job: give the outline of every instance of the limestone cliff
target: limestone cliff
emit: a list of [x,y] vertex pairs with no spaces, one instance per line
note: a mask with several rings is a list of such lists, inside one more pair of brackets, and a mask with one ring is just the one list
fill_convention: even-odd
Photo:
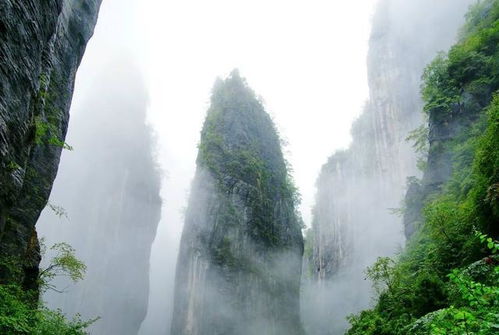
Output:
[[36,1],[30,0],[4,0],[0,6],[0,130],[0,282],[21,281],[26,288],[35,288],[40,257],[35,224],[47,201],[56,173],[66,133],[75,75],[87,42],[92,35],[101,1],[97,0],[74,1],[68,0]]
[[214,88],[210,107],[202,132],[197,163],[197,171],[192,187],[178,259],[172,334],[181,335],[239,334],[244,335],[256,334],[285,335],[302,334],[299,313],[299,293],[303,244],[299,221],[295,212],[295,190],[290,182],[277,133],[271,120],[261,104],[236,70],[227,80],[217,82]]
[[[459,148],[470,137],[476,137],[480,134],[473,128],[478,128],[491,102],[499,87],[499,81],[497,77],[497,57],[498,53],[495,32],[490,32],[487,38],[481,36],[479,41],[485,45],[478,48],[479,52],[461,55],[457,52],[472,39],[475,31],[491,25],[490,21],[497,24],[499,13],[499,5],[497,0],[489,0],[481,2],[470,10],[467,16],[467,21],[461,31],[462,38],[447,54],[436,57],[426,70],[424,77],[426,81],[423,92],[426,102],[424,111],[428,117],[428,138],[429,146],[427,163],[422,179],[412,184],[406,196],[406,206],[409,213],[404,216],[404,225],[417,230],[423,220],[421,211],[428,199],[433,195],[448,191],[442,187],[450,183],[450,179],[457,174],[456,170],[469,168],[471,157],[470,153],[464,153],[465,149]],[[497,234],[498,230],[497,225],[489,223],[486,231]],[[438,73],[441,68],[448,77],[440,78]],[[490,214],[488,219],[492,220],[494,215]]]
[[150,129],[145,124],[147,96],[140,74],[130,62],[112,58],[111,65],[101,70],[86,98],[75,107],[74,127],[69,130],[69,141],[76,149],[62,156],[60,170],[50,199],[51,203],[62,206],[67,213],[67,218],[59,218],[50,210],[45,211],[39,222],[40,235],[45,236],[47,245],[63,241],[68,243],[76,249],[77,256],[87,265],[87,271],[84,280],[74,285],[64,281],[58,282],[57,287],[66,288],[63,294],[49,292],[44,297],[51,308],[60,308],[70,315],[79,313],[86,318],[101,317],[91,328],[91,334],[103,334],[136,335],[147,311],[149,292],[149,262],[151,246],[154,239],[161,212],[160,185],[160,176],[155,164]]
[[445,53],[440,53],[423,71],[422,99],[425,103],[423,110],[428,117],[426,134],[429,144],[427,160],[421,181],[413,180],[406,197],[405,223],[414,229],[404,250],[391,260],[385,258],[378,261],[368,274],[377,284],[379,295],[375,305],[350,319],[352,327],[347,333],[353,335],[401,334],[418,335],[431,333],[458,334],[469,332],[477,334],[497,334],[497,314],[499,310],[497,288],[499,268],[495,254],[499,248],[498,237],[499,207],[499,80],[499,0],[483,0],[471,6],[457,42]]
[[393,255],[404,243],[402,220],[389,209],[400,208],[405,191],[407,178],[419,174],[417,167],[417,156],[411,143],[406,140],[411,131],[423,123],[420,93],[421,75],[426,64],[441,50],[446,48],[453,42],[469,1],[441,1],[436,5],[431,1],[412,1],[384,0],[379,3],[374,18],[369,44],[368,65],[369,99],[362,114],[352,127],[352,145],[346,150],[335,153],[323,167],[317,182],[317,193],[312,225],[313,235],[309,242],[313,250],[308,271],[313,283],[310,292],[310,303],[316,300],[326,314],[308,313],[309,332],[320,334],[333,330],[333,334],[342,333],[347,325],[345,316],[369,304],[370,285],[365,279],[364,269],[379,256]]

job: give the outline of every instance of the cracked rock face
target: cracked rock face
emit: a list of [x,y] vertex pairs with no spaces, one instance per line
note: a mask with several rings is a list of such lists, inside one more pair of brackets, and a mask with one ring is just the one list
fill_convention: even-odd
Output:
[[47,201],[57,171],[60,155],[64,145],[76,72],[95,25],[101,0],[49,0],[45,1],[25,0],[3,0],[0,5],[0,209],[0,282],[22,282],[26,288],[36,288],[36,279],[40,257],[35,224]]

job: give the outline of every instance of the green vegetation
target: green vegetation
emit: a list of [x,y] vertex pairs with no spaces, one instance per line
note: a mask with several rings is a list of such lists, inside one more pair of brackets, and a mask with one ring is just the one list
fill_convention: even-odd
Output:
[[64,218],[68,219],[68,215],[67,211],[63,207],[50,202],[49,200],[47,203],[47,207],[51,209],[54,214],[60,218]]
[[17,286],[11,285],[0,285],[0,301],[3,301],[0,305],[0,334],[19,335],[81,335],[86,334],[85,329],[94,321],[82,321],[78,316],[71,320],[67,320],[60,310],[52,311],[42,306],[35,308],[31,307],[26,301],[30,300],[30,293],[27,293]]
[[304,249],[303,256],[304,264],[302,276],[303,279],[309,279],[313,278],[314,274],[316,273],[314,264],[313,260],[314,238],[314,232],[312,228],[309,228],[304,231]]
[[426,161],[428,150],[428,140],[429,130],[426,125],[422,125],[410,132],[405,141],[409,141],[413,143],[413,147],[417,155],[417,166],[420,171],[424,171],[428,165]]
[[[461,334],[493,334],[499,332],[499,259],[496,255],[499,217],[499,95],[499,1],[482,1],[472,8],[461,41],[452,48],[447,55],[440,54],[424,73],[423,98],[430,125],[430,141],[429,158],[423,181],[424,203],[421,221],[417,230],[408,242],[406,250],[395,260],[381,259],[367,271],[368,277],[373,280],[379,293],[377,305],[372,309],[350,317],[352,327],[347,333],[352,335]],[[436,169],[450,165],[451,173],[441,186],[435,187],[437,180],[432,180]],[[415,133],[415,140],[422,137]]]
[[[484,260],[475,263],[465,269],[454,269],[448,276],[448,293],[452,303],[449,307],[439,310],[416,322],[409,330],[410,334],[459,334],[492,334],[499,331],[498,318],[499,314],[499,288],[497,284],[499,280],[499,274],[498,257],[489,257]],[[479,237],[492,253],[497,253],[499,244],[483,234],[477,233]]]
[[[73,319],[68,320],[61,310],[51,310],[45,307],[43,302],[33,303],[33,301],[38,301],[38,292],[31,291],[27,291],[18,285],[12,284],[8,285],[0,285],[0,333],[12,335],[82,335],[89,334],[84,330],[98,319],[83,321],[78,314]],[[41,269],[39,276],[40,287],[43,290],[51,289],[59,292],[51,282],[56,276],[67,276],[75,282],[82,279],[86,268],[84,264],[75,257],[73,248],[65,243],[59,243],[54,245],[49,249],[56,253],[50,263],[45,269]],[[46,250],[42,243],[42,253]]]
[[[67,276],[74,282],[76,282],[83,279],[86,269],[85,264],[76,258],[74,249],[68,243],[56,243],[49,249],[56,254],[52,258],[50,264],[45,269],[41,269],[39,275],[40,289],[45,290],[49,289],[57,291],[56,287],[50,282],[58,276]],[[40,242],[42,251],[41,252],[42,256],[46,253],[45,246],[42,239]]]
[[[276,224],[276,215],[290,215],[283,213],[275,213],[274,208],[278,202],[285,202],[297,220],[296,206],[300,199],[296,188],[289,173],[290,169],[284,161],[282,155],[279,136],[271,119],[253,92],[235,70],[225,81],[217,81],[212,93],[211,105],[206,118],[199,147],[198,165],[207,169],[217,182],[219,190],[222,194],[230,194],[237,192],[245,197],[245,202],[251,208],[249,233],[255,240],[273,247],[285,241],[280,235],[278,224]],[[232,208],[226,208],[228,224],[237,219],[237,215],[229,215]]]
[[56,135],[58,131],[57,126],[52,123],[48,121],[43,120],[40,116],[35,119],[35,144],[38,145],[46,144],[60,147],[67,150],[73,150],[72,146],[69,145],[65,142],[59,139],[60,138]]
[[34,120],[34,144],[39,145],[48,145],[57,146],[67,150],[73,150],[73,148],[65,142],[59,138],[59,124],[61,117],[61,111],[57,108],[53,102],[53,98],[48,88],[50,85],[50,80],[47,75],[42,74],[40,77],[40,88],[37,99],[40,107],[40,110]]

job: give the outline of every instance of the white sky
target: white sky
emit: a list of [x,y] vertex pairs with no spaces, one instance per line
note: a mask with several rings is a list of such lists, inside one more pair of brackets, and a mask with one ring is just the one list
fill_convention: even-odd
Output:
[[[94,38],[90,42],[78,76],[74,105],[86,94],[92,93],[89,83],[99,65],[105,64],[118,53],[129,54],[143,71],[150,98],[149,121],[155,130],[158,142],[158,160],[166,175],[162,190],[164,202],[163,214],[152,254],[152,305],[160,283],[167,282],[170,290],[178,243],[183,223],[182,209],[185,208],[190,182],[194,174],[197,145],[212,86],[217,76],[225,76],[234,68],[238,68],[255,92],[263,97],[267,110],[273,117],[282,136],[289,144],[284,150],[294,169],[294,177],[303,199],[301,211],[306,223],[310,223],[310,212],[315,192],[315,181],[322,165],[335,150],[347,147],[350,141],[350,127],[368,97],[366,60],[371,17],[375,0],[246,0],[175,0],[104,0]],[[150,314],[158,313],[158,318],[161,313],[150,309]]]

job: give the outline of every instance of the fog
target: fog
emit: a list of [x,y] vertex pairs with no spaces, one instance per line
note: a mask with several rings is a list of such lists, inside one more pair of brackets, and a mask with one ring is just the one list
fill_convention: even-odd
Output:
[[[160,139],[161,153],[167,175],[163,193],[165,204],[162,221],[152,255],[152,281],[151,308],[144,326],[154,330],[164,325],[173,310],[168,298],[173,292],[173,272],[183,219],[182,212],[185,207],[189,185],[194,173],[194,163],[200,128],[214,79],[218,76],[224,76],[236,66],[246,76],[249,83],[264,98],[267,108],[276,121],[282,135],[290,144],[285,149],[295,171],[294,175],[303,197],[302,214],[308,224],[315,190],[314,183],[321,164],[335,148],[347,146],[350,139],[349,124],[360,111],[367,94],[367,77],[365,61],[372,1],[354,1],[346,3],[322,1],[256,1],[248,2],[236,1],[188,2],[157,2],[144,10],[143,16],[148,18],[146,38],[152,51],[149,63],[154,65],[150,80],[151,105],[150,116]],[[348,36],[340,27],[348,27]]]
[[76,251],[77,257],[87,265],[85,279],[75,285],[65,280],[59,280],[54,283],[62,293],[49,291],[43,296],[50,306],[60,308],[70,315],[81,314],[86,320],[98,316],[102,319],[91,327],[93,334],[136,334],[147,311],[149,286],[149,259],[151,247],[159,220],[161,207],[159,173],[153,158],[150,130],[145,124],[145,114],[147,98],[141,78],[132,62],[120,55],[110,59],[110,63],[94,78],[94,85],[78,107],[82,110],[73,119],[78,126],[67,139],[75,149],[64,154],[55,186],[51,195],[49,208],[45,210],[38,224],[40,234],[44,236],[47,248],[58,242],[68,242]]
[[[141,60],[140,45],[134,19],[134,2],[130,1],[126,4],[111,1],[104,7],[93,39],[89,46],[77,79],[71,113],[72,117],[66,142],[74,148],[70,151],[64,151],[48,207],[42,214],[38,224],[39,232],[48,248],[55,243],[68,242],[76,251],[76,256],[87,265],[85,279],[75,284],[65,278],[56,278],[54,283],[58,291],[48,290],[42,297],[51,308],[60,308],[70,317],[80,313],[84,320],[100,317],[90,328],[91,334],[137,334],[148,309],[150,255],[161,213],[162,203],[160,196],[161,176],[156,155],[157,147],[151,127],[146,124],[146,115],[149,103],[149,96]],[[47,266],[53,254],[49,250],[41,266]]]
[[[316,201],[316,181],[322,166],[335,151],[348,148],[352,140],[351,125],[360,114],[377,84],[371,81],[374,64],[367,62],[375,0],[335,1],[320,0],[264,1],[218,0],[212,1],[104,0],[94,36],[89,44],[77,77],[67,141],[74,149],[63,154],[59,173],[50,202],[67,211],[67,217],[58,218],[49,208],[44,212],[39,227],[48,244],[63,241],[69,242],[88,266],[87,277],[82,283],[59,282],[67,293],[48,293],[45,298],[51,307],[62,307],[70,314],[81,312],[86,317],[100,316],[104,318],[95,324],[92,334],[112,334],[117,331],[98,327],[112,324],[141,323],[139,335],[169,334],[173,308],[175,268],[191,183],[195,174],[197,146],[213,83],[216,77],[225,77],[234,68],[238,68],[262,99],[287,145],[283,150],[294,170],[293,175],[302,197],[301,213],[307,226],[312,227],[312,209]],[[386,15],[392,44],[404,41],[410,45],[397,45],[408,53],[397,55],[399,61],[411,59],[411,76],[418,79],[423,66],[437,50],[444,50],[451,42],[468,1],[460,0],[458,5],[450,6],[451,1],[415,1],[394,1]],[[319,315],[338,322],[338,329],[344,329],[344,315],[368,305],[370,297],[369,284],[363,282],[361,291],[355,288],[345,270],[345,277],[338,277],[332,290],[311,292],[336,303],[307,301],[305,307],[309,315]],[[403,245],[402,228],[398,219],[388,219],[387,229],[372,230],[378,241],[392,235],[379,250],[372,240],[366,256],[357,263],[353,276],[358,279],[361,272],[379,254],[392,254]],[[127,314],[108,314],[106,303],[121,304],[110,293],[120,288],[111,286],[99,287],[103,282],[123,281],[132,273],[133,278],[123,286],[144,283],[125,300],[144,307],[128,312],[134,317],[126,321]],[[126,167],[122,164],[130,164],[139,184],[148,184],[148,200],[144,205],[131,188],[123,195],[119,182]],[[84,203],[89,201],[102,202],[117,194],[131,200],[114,202],[130,208],[103,207],[98,215]],[[387,218],[385,207],[397,207],[404,188],[399,186],[390,197],[390,206],[382,206],[380,217]],[[112,266],[115,272],[106,279],[94,277],[105,266]],[[411,156],[407,161],[410,166],[398,177],[397,182],[412,174],[415,159]],[[411,111],[410,121],[403,133],[422,120]],[[135,223],[148,222],[146,231],[129,229]],[[145,255],[151,247],[150,259],[135,260],[136,251]],[[98,252],[103,252],[112,262],[100,265]],[[113,222],[125,226],[126,230],[110,231]],[[416,92],[410,92],[410,99],[419,101]],[[403,148],[410,156],[412,151],[408,145]],[[364,232],[362,226],[355,228],[359,235]],[[414,82],[410,89],[419,88],[419,82]],[[136,211],[147,211],[142,218]],[[365,235],[362,240],[369,240],[372,235]]]
[[419,90],[424,67],[441,51],[445,50],[456,41],[458,30],[464,21],[464,14],[471,1],[422,1],[384,0],[379,2],[373,21],[368,58],[370,95],[362,114],[355,122],[352,128],[353,141],[348,150],[338,151],[324,165],[317,181],[316,203],[313,215],[312,230],[308,235],[309,253],[303,282],[302,307],[303,322],[309,334],[343,334],[348,327],[347,316],[370,307],[376,297],[370,281],[366,279],[366,268],[374,263],[378,257],[395,256],[404,246],[405,237],[402,219],[397,213],[403,211],[406,179],[411,176],[419,176],[416,152],[407,138],[410,132],[423,124],[422,103]]
[[[251,225],[252,215],[250,190],[244,182],[236,181],[235,191],[229,195],[219,191],[217,182],[209,171],[198,165],[192,188],[181,245],[176,274],[174,310],[171,334],[229,334],[252,335],[262,334],[275,335],[302,335],[299,314],[299,295],[301,267],[301,242],[295,238],[288,248],[274,248],[267,245],[261,240],[247,233],[247,227]],[[271,206],[276,214],[272,223],[273,230],[281,230],[286,225],[296,224],[296,219],[289,212],[289,199],[281,199]],[[300,235],[299,228],[293,231],[276,235],[278,239],[292,239],[291,235]],[[232,181],[230,173],[223,177]],[[230,219],[219,219],[230,214]]]

